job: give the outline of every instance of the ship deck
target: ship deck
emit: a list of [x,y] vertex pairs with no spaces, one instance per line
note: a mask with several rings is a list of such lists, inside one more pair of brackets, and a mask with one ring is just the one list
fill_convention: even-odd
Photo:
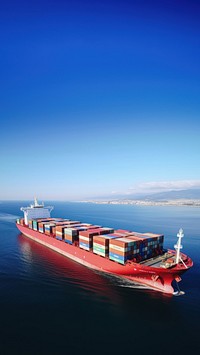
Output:
[[140,262],[140,264],[144,265],[145,266],[149,266],[154,267],[156,268],[161,267],[164,262],[167,262],[168,259],[173,259],[174,257],[174,255],[170,252],[166,251],[163,255],[157,256],[153,258]]

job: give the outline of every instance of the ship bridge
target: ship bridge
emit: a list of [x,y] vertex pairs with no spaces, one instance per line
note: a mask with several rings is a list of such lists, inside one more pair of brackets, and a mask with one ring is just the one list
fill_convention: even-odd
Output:
[[21,207],[21,211],[25,212],[24,213],[24,222],[27,226],[28,225],[28,221],[32,219],[43,218],[50,218],[51,211],[52,211],[54,207],[52,206],[44,206],[44,203],[40,204],[38,202],[36,198],[34,199],[34,203],[27,207]]

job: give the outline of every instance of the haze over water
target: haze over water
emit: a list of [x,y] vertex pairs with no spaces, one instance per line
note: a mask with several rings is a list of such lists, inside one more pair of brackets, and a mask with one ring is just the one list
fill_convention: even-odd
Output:
[[0,296],[1,330],[0,334],[1,354],[86,354],[120,354],[124,353],[153,354],[185,354],[189,352],[198,354],[200,349],[199,338],[200,327],[199,323],[200,315],[200,289],[199,285],[200,269],[199,255],[200,229],[199,208],[187,207],[159,207],[107,205],[100,205],[79,203],[51,202],[55,206],[52,216],[69,218],[116,228],[124,228],[142,232],[165,233],[165,247],[173,248],[177,240],[176,234],[181,226],[184,230],[183,251],[193,259],[194,267],[184,275],[179,287],[186,292],[183,297],[171,297],[149,290],[134,287],[129,284],[93,271],[66,258],[32,241],[20,234],[15,225],[16,216],[21,216],[20,207],[25,206],[30,202],[0,202]]

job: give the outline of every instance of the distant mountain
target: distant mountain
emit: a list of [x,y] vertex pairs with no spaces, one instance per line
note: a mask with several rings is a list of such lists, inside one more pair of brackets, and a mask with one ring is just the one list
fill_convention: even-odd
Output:
[[106,196],[99,198],[97,197],[93,199],[100,200],[137,200],[162,201],[166,200],[183,199],[200,199],[200,189],[188,189],[186,190],[175,190],[167,191],[151,194],[144,194],[144,193],[129,195],[119,194],[121,195],[112,195]]
[[156,193],[149,195],[143,196],[143,199],[150,200],[158,201],[160,200],[164,200],[183,199],[200,199],[200,189],[188,189],[186,190],[178,190],[180,191],[175,190]]

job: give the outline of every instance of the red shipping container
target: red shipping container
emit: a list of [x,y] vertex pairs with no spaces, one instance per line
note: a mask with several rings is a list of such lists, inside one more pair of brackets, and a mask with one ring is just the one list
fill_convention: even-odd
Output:
[[103,236],[103,235],[101,236],[94,236],[93,239],[93,243],[96,243],[103,246],[109,246],[109,239]]
[[127,230],[119,229],[117,231],[116,229],[114,233],[118,233],[127,234],[131,234],[132,232]]

